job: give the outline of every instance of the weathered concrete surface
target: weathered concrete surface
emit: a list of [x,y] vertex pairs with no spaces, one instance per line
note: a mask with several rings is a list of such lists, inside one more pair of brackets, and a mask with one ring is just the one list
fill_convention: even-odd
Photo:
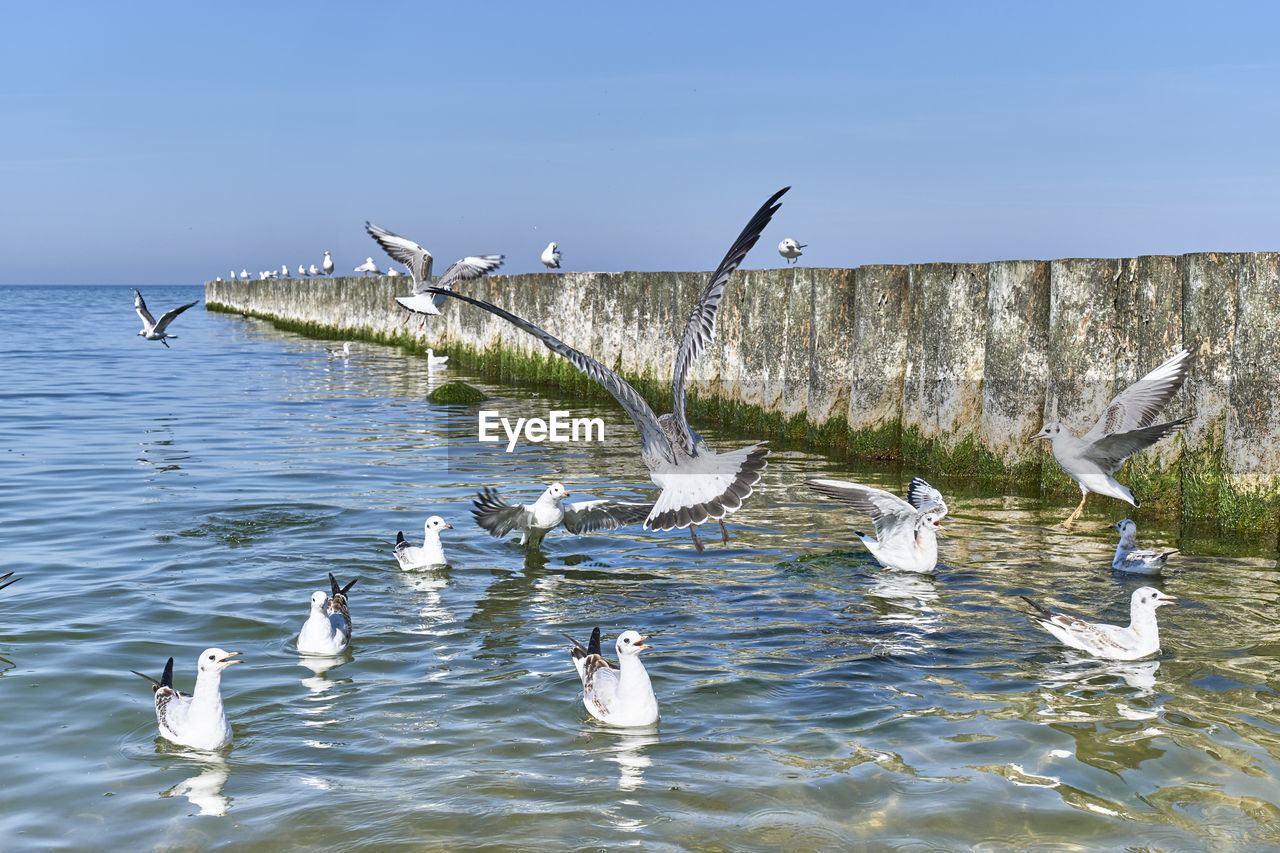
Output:
[[[1184,432],[1133,458],[1117,476],[1153,506],[1216,522],[1222,527],[1256,531],[1275,542],[1280,520],[1280,255],[1204,253],[1186,256],[863,267],[852,270],[792,268],[736,273],[727,286],[714,340],[690,372],[690,410],[696,428],[718,420],[753,431],[761,438],[802,437],[864,457],[902,459],[921,475],[964,474],[1021,483],[1034,482],[1073,505],[1079,492],[1040,444],[1026,441],[1049,418],[1080,434],[1092,427],[1114,393],[1186,345],[1194,355],[1187,386],[1164,415],[1190,419]],[[404,279],[342,277],[206,284],[206,301],[212,310],[247,311],[303,332],[443,350],[512,381],[554,384],[571,392],[599,396],[604,392],[533,338],[491,315],[450,299],[439,317],[405,319],[392,297],[408,290]],[[685,322],[707,282],[707,272],[537,274],[489,277],[465,284],[464,291],[502,306],[616,370],[646,395],[657,412],[671,411],[671,365]],[[1086,511],[1119,516],[1130,509],[1098,497]]]

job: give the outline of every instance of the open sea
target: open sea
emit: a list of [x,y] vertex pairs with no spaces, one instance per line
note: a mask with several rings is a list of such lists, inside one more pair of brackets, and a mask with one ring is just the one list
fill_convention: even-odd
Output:
[[[1114,522],[1134,509],[1094,495],[1078,532],[1053,529],[1072,506],[935,477],[949,504],[936,575],[908,575],[878,568],[852,534],[870,521],[807,492],[801,481],[812,474],[864,480],[901,494],[915,472],[837,460],[797,447],[776,444],[760,490],[731,519],[729,544],[705,526],[706,553],[696,554],[686,533],[550,534],[540,555],[488,537],[469,515],[476,490],[492,485],[510,500],[531,500],[555,479],[576,495],[642,500],[656,493],[638,456],[638,435],[615,403],[562,398],[553,390],[501,385],[454,370],[430,375],[423,357],[357,342],[348,360],[327,357],[325,343],[278,331],[267,323],[192,309],[173,322],[171,349],[141,338],[128,287],[0,287],[0,569],[23,578],[0,595],[0,850],[640,850],[644,851],[1021,850],[1263,851],[1280,849],[1280,570],[1267,544],[1183,531],[1137,513],[1141,546],[1181,550],[1155,585],[1182,603],[1159,611],[1163,652],[1152,660],[1108,664],[1066,649],[1027,621],[1022,593],[1103,621],[1127,623],[1129,593],[1150,580],[1113,574]],[[663,714],[656,728],[614,731],[589,719],[562,632],[583,640],[599,624],[608,650],[624,628],[652,636],[645,659]],[[196,655],[210,645],[243,653],[221,682],[235,744],[220,753],[199,753],[158,740],[150,686],[129,670],[158,674],[172,654],[178,688],[191,689]],[[503,415],[546,417],[551,408],[605,420],[606,443],[505,446],[477,441],[476,407],[433,406],[424,395],[449,378],[484,388]],[[351,580],[352,649],[325,669],[296,654],[295,637],[328,573]],[[429,514],[446,518],[447,569],[402,572],[390,552],[398,529],[417,542]],[[144,287],[153,314],[203,296],[201,287]],[[740,446],[760,437],[701,429],[714,447]]]

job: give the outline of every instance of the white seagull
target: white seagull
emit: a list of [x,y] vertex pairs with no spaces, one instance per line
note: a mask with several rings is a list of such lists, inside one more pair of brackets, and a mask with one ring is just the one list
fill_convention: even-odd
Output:
[[446,368],[449,360],[449,356],[435,356],[433,348],[427,348],[426,352],[427,354],[429,370],[444,369]]
[[315,277],[321,275],[321,271],[317,268],[315,264],[311,264],[309,268],[309,275]]
[[216,750],[228,745],[232,739],[232,731],[226,717],[220,692],[221,672],[229,666],[243,661],[234,659],[240,652],[226,652],[218,648],[209,648],[202,652],[197,661],[197,676],[193,694],[182,694],[173,687],[173,657],[169,658],[160,681],[133,670],[130,671],[151,682],[153,686],[155,706],[160,735],[177,744],[203,750]]
[[305,267],[301,264],[300,264],[297,271],[297,275],[300,277],[307,277],[307,271]]
[[336,347],[332,348],[326,347],[326,352],[329,358],[349,358],[351,354],[350,341],[343,343],[341,348]]
[[1120,532],[1120,539],[1112,563],[1113,570],[1141,574],[1159,574],[1169,557],[1179,551],[1175,550],[1162,553],[1150,550],[1138,549],[1136,540],[1137,532],[1136,524],[1131,519],[1124,519],[1111,526]]
[[876,538],[854,531],[877,562],[884,567],[916,572],[933,572],[937,563],[937,531],[941,529],[941,521],[947,514],[948,508],[940,492],[918,476],[909,484],[906,501],[882,489],[845,481],[826,479],[810,479],[805,482],[811,490],[844,503],[871,517],[876,531]]
[[287,264],[281,266],[280,275],[283,278],[289,278],[289,268]]
[[492,487],[483,489],[473,501],[475,508],[472,513],[478,525],[495,538],[502,538],[512,531],[520,531],[520,544],[529,549],[537,549],[548,532],[562,525],[571,533],[582,534],[602,530],[613,530],[625,525],[642,523],[652,509],[652,504],[635,503],[604,499],[564,503],[569,494],[558,481],[550,485],[533,504],[507,504]]
[[549,269],[556,269],[560,267],[560,262],[562,255],[558,248],[557,243],[553,241],[544,249],[541,255],[541,262]]
[[1131,595],[1131,623],[1128,627],[1088,622],[1065,613],[1049,610],[1026,596],[1019,596],[1037,611],[1028,615],[1038,625],[1066,645],[1096,657],[1117,660],[1135,660],[1152,654],[1160,650],[1156,612],[1157,607],[1178,603],[1176,599],[1151,587],[1140,587]]
[[350,642],[352,626],[348,605],[348,593],[358,580],[354,579],[344,587],[340,587],[333,574],[329,573],[328,577],[331,585],[331,596],[321,590],[312,593],[310,615],[302,627],[297,640],[297,648],[300,653],[316,655],[338,655],[346,649]]
[[768,449],[761,443],[717,455],[689,425],[686,416],[686,387],[691,364],[713,339],[717,314],[728,281],[778,209],[786,187],[773,195],[752,217],[712,275],[685,326],[674,364],[672,387],[673,412],[657,417],[642,396],[628,383],[604,365],[521,318],[486,302],[435,287],[428,290],[464,301],[495,314],[535,337],[611,393],[629,416],[641,435],[641,458],[661,492],[643,527],[654,530],[688,529],[699,552],[704,547],[692,526],[712,520],[720,522],[723,542],[729,539],[722,518],[740,508],[744,499],[751,495],[765,468]]
[[[366,221],[366,230],[392,259],[406,266],[412,279],[412,295],[408,297],[397,297],[396,302],[411,312],[435,316],[444,302],[444,296],[430,295],[433,259],[431,253],[419,244]],[[451,289],[456,282],[480,277],[500,267],[504,258],[500,253],[465,257],[451,264],[435,287],[442,289]]]
[[779,254],[786,259],[790,263],[795,263],[802,254],[802,249],[807,247],[808,244],[800,244],[795,240],[791,238],[786,238],[779,243],[778,248]]
[[380,275],[381,271],[371,257],[367,257],[366,262],[354,268],[354,271],[360,273]]
[[249,280],[250,276],[246,268],[242,268],[241,272],[239,274],[239,278],[242,280]]
[[143,324],[143,329],[136,333],[148,340],[159,341],[169,349],[166,338],[175,338],[179,336],[166,333],[166,329],[175,318],[184,311],[197,304],[198,300],[186,304],[166,312],[161,317],[159,321],[155,320],[148,310],[142,296],[138,290],[134,289],[135,298],[134,303],[135,310]]
[[396,277],[400,277],[402,274],[397,270],[393,267],[389,266],[385,274],[389,277],[395,278]]
[[[1052,454],[1064,472],[1077,482],[1082,492],[1081,502],[1063,523],[1068,529],[1081,514],[1088,494],[1094,492],[1123,500],[1136,507],[1141,506],[1129,488],[1120,484],[1111,476],[1128,457],[1146,448],[1185,423],[1185,419],[1152,425],[1156,417],[1177,393],[1186,378],[1189,367],[1187,350],[1182,350],[1117,395],[1091,430],[1079,439],[1057,422],[1046,423],[1033,440],[1050,440]],[[1053,407],[1056,417],[1056,398]]]
[[403,532],[398,532],[394,551],[397,561],[404,570],[447,564],[440,537],[439,531],[453,527],[438,516],[431,516],[424,523],[424,543],[420,546],[414,546],[405,540]]
[[624,631],[616,640],[619,668],[614,670],[601,653],[600,631],[598,627],[593,630],[588,646],[584,647],[573,638],[563,635],[573,644],[572,657],[583,686],[583,702],[589,713],[598,720],[615,727],[651,726],[659,720],[659,709],[649,677],[640,659],[640,653],[652,647],[645,644],[646,637],[633,630]]
[[324,257],[322,265],[323,271],[326,276],[331,275],[334,270],[334,263],[331,257],[330,251],[326,250],[324,253]]

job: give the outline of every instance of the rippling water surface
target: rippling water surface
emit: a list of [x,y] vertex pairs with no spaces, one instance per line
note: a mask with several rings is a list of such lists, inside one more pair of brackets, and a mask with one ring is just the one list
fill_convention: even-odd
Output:
[[[1078,656],[1028,625],[1018,594],[1036,595],[1108,621],[1126,621],[1128,594],[1144,581],[1111,574],[1112,530],[1125,508],[1095,497],[1080,533],[1049,529],[1071,509],[937,479],[951,503],[936,576],[902,575],[875,567],[850,532],[867,523],[796,486],[814,472],[860,479],[900,492],[912,472],[855,466],[799,450],[775,449],[760,492],[734,517],[727,547],[708,531],[706,554],[696,555],[684,534],[551,535],[539,556],[491,539],[470,521],[470,497],[483,484],[527,500],[556,478],[574,492],[638,499],[652,493],[632,430],[616,406],[476,380],[505,414],[542,417],[552,407],[605,418],[610,445],[503,448],[477,442],[473,410],[434,406],[423,398],[434,382],[421,358],[358,343],[350,360],[329,360],[322,343],[282,333],[264,323],[192,309],[175,321],[173,349],[139,339],[128,288],[0,288],[3,568],[24,578],[0,594],[0,840],[5,849],[387,849],[896,850],[1039,849],[1259,850],[1280,848],[1280,583],[1276,553],[1263,544],[1190,536],[1138,515],[1142,543],[1183,549],[1157,584],[1184,605],[1160,611],[1164,652],[1153,660],[1113,665]],[[654,635],[646,660],[663,712],[655,729],[614,731],[587,720],[562,632],[584,639],[597,623],[609,639],[627,627]],[[242,652],[247,664],[227,671],[222,686],[236,741],[223,755],[195,753],[157,740],[150,688],[129,669],[157,674],[173,654],[180,689],[192,685],[196,653],[211,644]],[[356,635],[350,653],[320,673],[303,665],[292,642],[327,574],[360,579],[351,596]],[[417,540],[427,514],[447,518],[448,569],[402,573],[389,552],[397,529]],[[199,288],[147,288],[153,313],[202,296]],[[715,443],[738,445],[754,437],[703,432]]]

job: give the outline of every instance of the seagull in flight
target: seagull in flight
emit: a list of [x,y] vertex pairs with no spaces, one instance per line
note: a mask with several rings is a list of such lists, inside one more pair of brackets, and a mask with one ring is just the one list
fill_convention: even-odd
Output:
[[531,323],[492,304],[441,288],[427,288],[430,292],[456,298],[495,314],[542,341],[547,348],[564,358],[611,393],[634,423],[641,435],[641,458],[661,492],[643,526],[647,530],[689,529],[697,550],[704,550],[693,526],[715,519],[720,525],[723,541],[729,541],[723,518],[741,507],[743,500],[751,495],[765,468],[768,450],[762,443],[718,454],[689,426],[686,415],[686,387],[691,365],[713,339],[717,314],[728,280],[757,241],[780,205],[778,199],[791,188],[787,187],[774,194],[751,218],[711,277],[685,326],[675,358],[672,385],[673,411],[658,417],[635,389],[606,366],[566,344]]
[[[1088,493],[1095,492],[1120,499],[1136,507],[1141,505],[1128,487],[1120,484],[1111,476],[1128,457],[1150,446],[1185,423],[1185,418],[1159,424],[1151,424],[1180,389],[1189,371],[1188,351],[1182,350],[1125,389],[1112,400],[1098,422],[1082,437],[1078,438],[1056,421],[1048,423],[1031,440],[1050,440],[1052,455],[1066,474],[1076,481],[1082,492],[1081,502],[1062,524],[1068,529],[1082,513]],[[1053,407],[1056,417],[1056,398]]]
[[846,481],[827,479],[809,479],[805,484],[813,491],[848,505],[872,518],[876,533],[876,538],[854,531],[879,564],[885,567],[914,572],[933,572],[937,563],[937,531],[941,529],[941,520],[948,514],[948,508],[940,492],[920,477],[911,480],[906,501],[885,490]]
[[[480,277],[500,267],[504,259],[502,254],[493,254],[464,257],[449,266],[434,289],[431,283],[433,258],[430,252],[415,242],[366,221],[366,230],[392,259],[406,266],[412,279],[412,295],[408,297],[397,297],[396,302],[412,313],[427,315],[437,315],[445,300],[443,296],[427,294],[435,289],[451,289],[456,282]],[[407,324],[410,315],[404,319]]]
[[653,725],[659,718],[658,704],[648,675],[640,659],[640,653],[652,647],[645,644],[646,637],[633,630],[624,631],[618,638],[615,645],[619,662],[618,669],[614,669],[602,655],[600,629],[596,626],[586,647],[564,634],[573,645],[571,655],[583,686],[583,702],[589,713],[598,720],[615,727],[635,727]]
[[134,289],[135,298],[134,302],[135,310],[143,324],[143,329],[136,333],[148,340],[159,341],[169,348],[166,338],[175,338],[179,336],[166,333],[167,328],[178,315],[197,304],[198,300],[186,304],[164,313],[158,322],[153,317],[148,310],[141,294],[138,290]]
[[1088,622],[1068,614],[1048,609],[1026,596],[1019,596],[1037,612],[1029,614],[1031,620],[1066,645],[1096,657],[1117,660],[1135,660],[1156,653],[1160,648],[1156,611],[1157,607],[1177,604],[1177,599],[1150,587],[1141,587],[1133,592],[1131,599],[1131,623],[1128,627]]
[[240,652],[226,652],[218,648],[209,648],[202,652],[197,661],[197,676],[194,690],[191,695],[179,693],[173,686],[173,657],[169,658],[159,681],[136,671],[130,671],[151,682],[153,686],[155,706],[160,735],[177,744],[203,750],[217,750],[231,743],[232,731],[226,717],[220,692],[221,673],[229,666],[243,661],[234,659]]
[[349,646],[352,630],[351,618],[348,608],[348,593],[358,580],[354,579],[344,587],[340,587],[333,574],[329,573],[328,577],[331,585],[331,595],[327,595],[322,589],[312,593],[310,615],[304,624],[297,639],[297,648],[300,653],[316,655],[339,655]]
[[559,269],[562,255],[558,248],[557,243],[553,241],[544,249],[541,255],[541,262],[549,269]]
[[1113,570],[1139,574],[1159,574],[1170,556],[1179,552],[1175,550],[1162,553],[1150,550],[1138,549],[1136,540],[1137,532],[1136,524],[1131,519],[1124,519],[1111,526],[1120,533],[1120,539],[1112,563]]
[[560,482],[554,482],[531,504],[507,504],[494,488],[484,488],[474,500],[473,515],[478,525],[495,538],[502,538],[512,531],[520,531],[522,545],[527,549],[537,549],[548,532],[560,526],[572,533],[581,534],[602,530],[614,530],[621,526],[642,523],[652,509],[652,505],[604,499],[565,503],[569,493]]
[[779,254],[786,259],[788,263],[796,263],[798,259],[802,254],[802,249],[807,247],[808,244],[800,244],[795,240],[791,238],[786,238],[779,243],[778,248]]

